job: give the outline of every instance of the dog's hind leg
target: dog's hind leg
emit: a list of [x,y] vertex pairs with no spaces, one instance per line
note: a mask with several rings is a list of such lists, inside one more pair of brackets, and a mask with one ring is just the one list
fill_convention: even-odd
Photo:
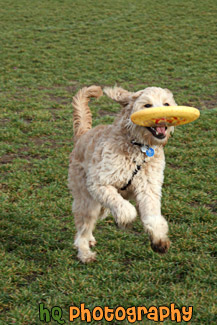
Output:
[[87,263],[95,260],[96,253],[91,251],[90,247],[94,246],[96,243],[95,239],[92,233],[101,210],[101,205],[92,199],[86,197],[85,201],[80,199],[77,201],[75,197],[73,204],[73,209],[75,221],[75,224],[77,232],[75,237],[75,241],[74,243],[78,250],[78,257],[83,263]]

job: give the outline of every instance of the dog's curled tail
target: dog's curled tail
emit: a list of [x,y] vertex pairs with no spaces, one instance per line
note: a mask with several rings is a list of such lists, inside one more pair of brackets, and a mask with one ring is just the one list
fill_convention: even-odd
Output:
[[87,132],[92,126],[92,116],[88,103],[91,97],[99,98],[99,97],[103,95],[103,93],[101,88],[102,87],[93,85],[89,87],[85,87],[78,91],[78,93],[73,97],[73,101],[72,104],[74,108],[73,120],[73,124],[74,134],[75,140],[83,134]]

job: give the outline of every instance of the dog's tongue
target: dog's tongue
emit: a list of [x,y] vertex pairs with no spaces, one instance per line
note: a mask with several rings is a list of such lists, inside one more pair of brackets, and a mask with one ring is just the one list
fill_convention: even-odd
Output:
[[165,126],[158,126],[157,125],[156,130],[159,134],[163,134],[166,135],[166,131]]

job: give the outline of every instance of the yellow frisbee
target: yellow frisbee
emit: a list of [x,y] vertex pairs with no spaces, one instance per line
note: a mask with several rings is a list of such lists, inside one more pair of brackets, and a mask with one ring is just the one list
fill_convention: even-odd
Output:
[[161,107],[156,107],[144,109],[139,111],[132,114],[131,117],[132,122],[138,125],[147,127],[151,127],[159,125],[174,126],[186,124],[194,121],[199,118],[200,114],[199,110],[195,108],[191,107],[183,106],[165,106]]

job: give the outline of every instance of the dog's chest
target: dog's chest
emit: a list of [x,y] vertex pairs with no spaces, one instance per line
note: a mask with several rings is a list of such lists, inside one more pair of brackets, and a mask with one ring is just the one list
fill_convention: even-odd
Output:
[[162,179],[163,171],[165,166],[165,162],[163,152],[163,150],[157,150],[154,156],[149,157],[144,153],[138,152],[129,157],[129,161],[126,165],[121,168],[119,182],[116,184],[119,189],[126,191],[132,190],[135,187],[140,183],[152,182],[154,178],[158,179]]
[[115,182],[113,185],[118,189],[127,189],[132,185],[135,180],[139,178],[144,180],[145,177],[149,168],[148,168],[153,158],[148,157],[143,153],[138,153],[133,155],[126,158],[125,161],[120,164],[119,167],[116,172]]

